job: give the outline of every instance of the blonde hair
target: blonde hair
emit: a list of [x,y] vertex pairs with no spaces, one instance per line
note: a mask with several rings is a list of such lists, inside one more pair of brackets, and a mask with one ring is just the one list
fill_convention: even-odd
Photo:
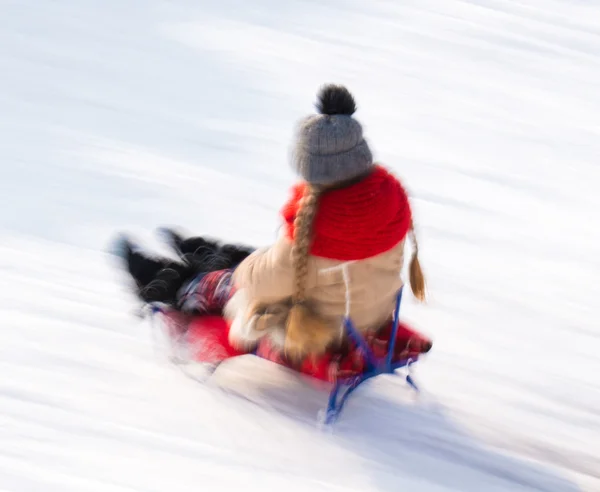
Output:
[[[312,239],[312,225],[318,209],[318,202],[322,191],[307,184],[304,195],[300,202],[294,223],[294,243],[291,251],[295,277],[295,289],[292,299],[292,306],[287,317],[284,350],[285,354],[293,361],[297,361],[308,355],[316,356],[325,352],[339,335],[339,326],[324,319],[315,312],[307,301],[306,290],[309,256]],[[425,301],[425,280],[418,257],[418,245],[412,220],[411,221],[409,233],[413,247],[413,253],[409,267],[409,278],[413,294],[420,301]]]
[[412,244],[413,244],[413,252],[409,267],[409,277],[412,293],[419,301],[424,302],[426,299],[426,287],[424,275],[418,258],[418,244],[415,233],[413,221],[411,220],[410,228],[409,232]]
[[316,313],[308,303],[306,293],[309,255],[312,238],[312,225],[317,212],[320,190],[308,185],[300,202],[300,206],[294,222],[295,235],[291,253],[295,277],[295,289],[292,301],[292,305],[287,319],[284,349],[287,356],[294,360],[300,359],[306,355],[319,355],[326,351],[340,330]]

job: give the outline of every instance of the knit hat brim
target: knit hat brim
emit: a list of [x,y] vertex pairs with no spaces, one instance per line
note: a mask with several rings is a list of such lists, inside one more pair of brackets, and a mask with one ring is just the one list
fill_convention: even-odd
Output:
[[292,164],[297,173],[306,181],[315,185],[326,186],[345,181],[349,181],[368,172],[373,166],[373,157],[370,148],[363,138],[358,144],[346,151],[330,154],[319,154],[311,153],[308,147],[301,145],[296,145],[292,151]]

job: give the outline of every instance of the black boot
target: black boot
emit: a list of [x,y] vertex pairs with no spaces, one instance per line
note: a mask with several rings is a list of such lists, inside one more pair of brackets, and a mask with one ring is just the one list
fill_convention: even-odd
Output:
[[200,263],[213,256],[220,248],[218,241],[204,238],[199,236],[186,238],[179,232],[171,228],[160,228],[158,231],[159,234],[181,259],[185,261],[194,261]]
[[159,271],[166,266],[167,262],[162,259],[153,258],[142,253],[140,248],[134,242],[124,235],[120,235],[113,245],[112,252],[123,260],[124,266],[138,287],[141,288],[146,285],[154,279]]
[[167,304],[174,308],[178,308],[178,294],[183,287],[193,280],[198,272],[189,264],[174,262],[169,262],[156,274],[155,278],[140,290],[140,296],[147,302],[158,302]]
[[256,248],[240,245],[227,244],[222,246],[221,250],[221,254],[225,257],[228,264],[228,268],[234,268],[246,258],[254,252]]
[[193,279],[197,272],[193,266],[187,263],[181,263],[163,258],[154,258],[144,254],[129,238],[121,237],[116,241],[114,252],[123,259],[126,269],[136,284],[135,294],[145,303],[160,302],[176,306],[177,300],[177,293],[184,284]]
[[207,272],[233,268],[236,266],[254,251],[254,248],[229,244],[222,245],[219,241],[205,237],[197,236],[186,238],[180,233],[170,228],[161,228],[158,233],[183,261],[193,264],[198,271]]

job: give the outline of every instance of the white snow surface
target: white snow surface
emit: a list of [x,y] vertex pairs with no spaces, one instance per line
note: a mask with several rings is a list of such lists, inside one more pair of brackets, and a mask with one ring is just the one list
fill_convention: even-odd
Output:
[[[220,0],[1,0],[0,13],[0,490],[14,492],[298,490],[469,492],[524,491],[600,491],[600,276],[598,211],[600,207],[600,4],[587,0],[368,0]],[[318,87],[325,82],[346,83],[357,99],[359,118],[377,159],[394,170],[410,192],[431,297],[425,306],[406,295],[401,315],[434,339],[434,349],[415,367],[422,394],[416,399],[400,378],[383,378],[356,392],[332,434],[317,429],[315,417],[327,398],[279,368],[248,357],[226,367],[206,386],[186,377],[164,357],[148,322],[133,315],[137,305],[119,264],[106,252],[117,231],[130,231],[152,251],[166,253],[153,231],[157,226],[178,225],[187,231],[263,246],[276,239],[279,210],[294,179],[287,157],[296,119],[311,113]],[[236,390],[259,405],[231,395]]]

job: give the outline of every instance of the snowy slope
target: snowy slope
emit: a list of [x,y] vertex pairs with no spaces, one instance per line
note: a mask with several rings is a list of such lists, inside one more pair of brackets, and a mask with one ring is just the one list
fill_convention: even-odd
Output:
[[[598,187],[600,180],[600,6],[595,2],[490,0],[328,1],[2,0],[0,12],[0,491],[30,492],[253,490],[468,491],[600,491],[600,341]],[[277,211],[293,178],[286,156],[295,120],[309,112],[321,82],[345,82],[358,99],[360,120],[378,159],[394,169],[411,191],[431,295],[430,305],[418,307],[408,296],[402,314],[435,339],[434,349],[417,371],[425,395],[416,403],[399,380],[379,380],[351,403],[334,436],[319,433],[309,421],[323,402],[319,395],[293,385],[285,374],[256,363],[220,381],[264,398],[263,408],[231,398],[189,380],[156,353],[149,325],[133,316],[135,303],[106,248],[117,230],[131,230],[150,247],[161,248],[151,232],[157,226],[176,223],[191,231],[262,245],[273,241],[278,227]],[[286,399],[297,407],[293,417],[270,406]]]

